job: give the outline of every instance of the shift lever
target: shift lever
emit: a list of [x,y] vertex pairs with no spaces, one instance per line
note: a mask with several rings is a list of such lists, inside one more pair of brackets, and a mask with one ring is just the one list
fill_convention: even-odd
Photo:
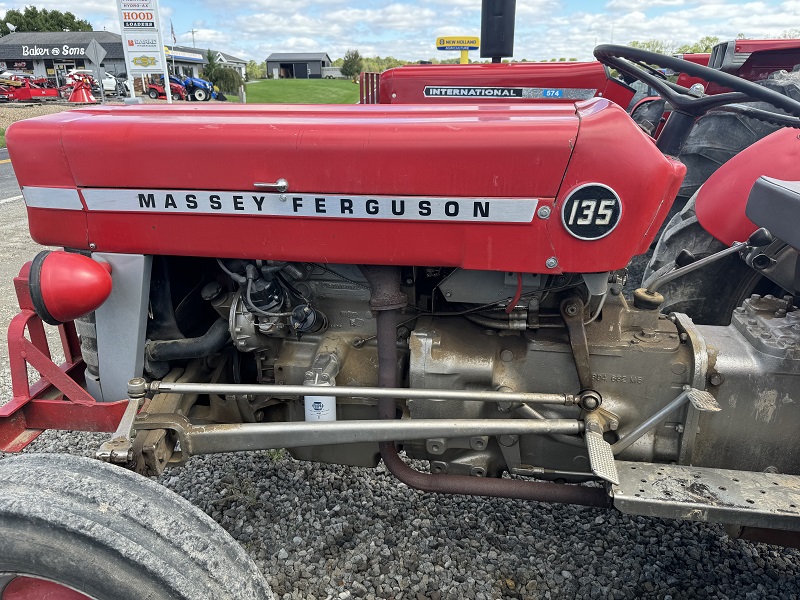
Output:
[[696,261],[692,254],[686,250],[681,251],[676,259],[676,267],[654,280],[646,289],[640,288],[634,292],[634,304],[638,309],[655,310],[663,303],[664,298],[657,290],[665,284],[727,256],[738,252],[768,245],[773,241],[773,237],[766,228],[760,228],[753,233],[745,243],[735,241],[730,247]]

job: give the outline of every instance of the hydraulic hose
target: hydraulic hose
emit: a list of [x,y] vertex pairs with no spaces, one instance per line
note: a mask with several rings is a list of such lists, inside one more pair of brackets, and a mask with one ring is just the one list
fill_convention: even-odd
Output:
[[[379,447],[381,456],[388,470],[399,480],[409,486],[427,492],[525,499],[535,501],[574,504],[595,507],[610,507],[611,501],[604,489],[545,482],[532,482],[520,480],[423,473],[410,468],[400,457],[394,443],[380,443]],[[372,296],[370,305],[376,311],[379,387],[396,387],[398,357],[396,327],[397,323],[397,305],[388,299],[401,297],[399,269],[391,267],[370,267],[361,269],[370,285]],[[383,398],[378,401],[379,419],[396,419],[396,399]]]
[[167,340],[156,340],[148,342],[145,349],[147,357],[152,361],[158,362],[196,358],[213,354],[222,349],[230,340],[230,336],[227,321],[219,318],[204,335],[194,338]]

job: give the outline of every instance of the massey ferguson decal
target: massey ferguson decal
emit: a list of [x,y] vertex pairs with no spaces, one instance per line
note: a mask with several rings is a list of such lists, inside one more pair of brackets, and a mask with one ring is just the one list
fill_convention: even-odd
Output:
[[597,89],[565,88],[543,88],[509,87],[467,86],[425,86],[423,91],[424,97],[437,98],[435,97],[448,98],[456,97],[479,98],[530,99],[532,98],[551,99],[585,100],[595,96]]
[[363,219],[389,219],[409,221],[468,221],[492,223],[531,223],[539,200],[528,198],[468,198],[389,196],[338,196],[314,194],[291,194],[209,191],[87,189],[81,191],[89,212],[148,212],[153,213],[249,215]]

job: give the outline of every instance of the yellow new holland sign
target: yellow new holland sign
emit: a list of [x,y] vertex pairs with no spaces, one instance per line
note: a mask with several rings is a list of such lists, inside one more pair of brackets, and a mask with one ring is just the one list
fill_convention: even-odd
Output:
[[443,37],[438,37],[436,43],[438,50],[465,51],[470,50],[475,50],[479,49],[480,43],[479,37],[473,36],[468,37],[462,36],[445,36]]

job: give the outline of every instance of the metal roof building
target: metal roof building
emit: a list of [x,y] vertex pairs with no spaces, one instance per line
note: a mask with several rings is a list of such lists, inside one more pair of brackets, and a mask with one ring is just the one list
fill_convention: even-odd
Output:
[[165,48],[165,56],[171,73],[178,75],[194,77],[198,77],[200,72],[208,62],[206,58],[207,50],[205,49],[175,45],[167,45]]
[[[121,35],[105,31],[87,32],[15,32],[0,38],[0,72],[5,70],[25,72],[38,77],[48,77],[60,85],[64,82],[67,72],[73,69],[93,68],[84,54],[91,40],[96,40],[107,52],[101,66],[105,71],[117,75],[127,72]],[[196,78],[207,63],[207,49],[174,45],[165,47],[168,66],[171,72]],[[246,61],[222,52],[214,51],[220,64],[238,69],[244,76]]]
[[114,74],[125,72],[125,64],[121,36],[110,32],[97,31],[93,32],[15,32],[0,38],[0,70],[9,70],[25,72],[38,77],[46,77],[62,81],[67,72],[72,69],[92,68],[85,58],[85,51],[91,40],[96,40],[107,52],[101,67]]
[[322,78],[322,67],[331,67],[331,58],[325,53],[273,53],[266,59],[267,65],[267,73],[274,78],[296,78],[300,79],[311,78]]

